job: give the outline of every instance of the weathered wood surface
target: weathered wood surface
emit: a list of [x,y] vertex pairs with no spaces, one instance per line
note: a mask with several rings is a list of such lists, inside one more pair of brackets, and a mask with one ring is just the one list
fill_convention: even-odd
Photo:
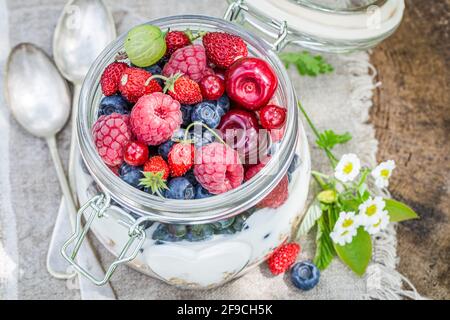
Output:
[[406,15],[397,33],[373,51],[372,62],[379,71],[379,79],[382,83],[376,94],[374,106],[371,113],[371,121],[375,126],[379,143],[378,160],[395,159],[397,167],[389,188],[394,198],[403,200],[415,209],[421,216],[420,220],[401,224],[398,229],[400,269],[416,286],[420,293],[431,298],[450,299],[450,171],[450,28],[450,0],[427,1],[421,0],[408,0]]

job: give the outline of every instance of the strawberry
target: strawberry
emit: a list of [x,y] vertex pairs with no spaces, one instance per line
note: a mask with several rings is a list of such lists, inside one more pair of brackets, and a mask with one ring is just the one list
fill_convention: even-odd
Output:
[[193,145],[189,143],[185,143],[181,142],[182,143],[176,143],[171,149],[168,155],[168,161],[171,172],[171,177],[178,177],[182,176],[191,169],[194,163],[194,151],[195,149]]
[[278,247],[269,258],[267,262],[269,269],[273,275],[278,275],[287,271],[295,262],[298,255],[300,251],[300,246],[296,243],[287,243],[289,244],[284,244]]
[[127,63],[119,62],[113,62],[105,68],[101,77],[100,82],[103,94],[106,96],[110,96],[113,95],[119,91],[119,87],[120,81],[122,74],[128,67]]
[[145,163],[143,171],[144,178],[140,179],[140,185],[149,189],[153,193],[161,195],[161,191],[166,188],[167,190],[166,181],[169,176],[169,172],[170,170],[168,165],[160,155],[152,157]]
[[136,103],[140,97],[156,92],[162,92],[162,88],[157,81],[153,79],[149,80],[152,74],[142,69],[133,67],[128,67],[123,73],[120,81],[119,88],[120,92],[128,101],[132,103]]
[[166,86],[164,90],[168,90],[168,94],[173,98],[178,101],[182,104],[190,105],[199,103],[203,100],[199,84],[188,77],[178,73],[166,81]]
[[247,47],[245,43],[240,37],[230,34],[222,32],[208,32],[203,38],[203,43],[207,57],[210,61],[218,67],[225,69],[229,68],[235,61],[248,55],[248,51]]
[[165,37],[166,47],[167,47],[166,56],[169,57],[177,50],[191,44],[191,40],[187,33],[180,31],[168,31]]

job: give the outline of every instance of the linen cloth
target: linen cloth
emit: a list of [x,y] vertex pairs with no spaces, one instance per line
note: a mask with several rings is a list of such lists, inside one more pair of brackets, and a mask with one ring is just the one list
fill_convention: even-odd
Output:
[[[45,142],[26,133],[10,115],[0,89],[0,286],[0,299],[79,299],[79,294],[76,285],[52,278],[46,271],[45,259],[61,196],[55,171]],[[332,74],[316,77],[300,77],[294,69],[290,70],[290,75],[300,99],[319,129],[331,128],[338,132],[349,131],[354,137],[352,141],[339,149],[339,153],[352,152],[357,153],[365,164],[374,164],[377,145],[373,128],[368,122],[368,112],[372,103],[373,76],[369,74],[369,58],[367,53],[359,53],[349,56],[325,55],[326,59],[336,68]],[[309,292],[301,292],[291,285],[288,275],[273,277],[264,264],[256,268],[243,277],[217,289],[206,291],[183,290],[177,289],[125,267],[120,267],[112,278],[111,283],[119,299],[361,299],[368,293],[367,279],[355,276],[336,259],[328,270],[322,273],[319,285]],[[43,48],[47,53],[52,54],[52,35],[66,0],[0,0],[0,69],[4,72],[4,65],[9,49],[21,42],[31,42]],[[167,0],[139,0],[117,1],[107,0],[106,3],[112,11],[119,34],[144,21],[175,14],[195,13],[221,17],[227,6],[226,1],[210,0],[183,1]],[[311,147],[313,170],[329,170],[328,164],[322,153],[313,146],[314,139],[308,127],[308,135]],[[66,164],[68,159],[70,136],[70,124],[58,135],[59,151]],[[314,238],[301,239],[302,251],[299,259],[314,258]],[[96,240],[92,239],[103,265],[108,265],[114,259]],[[296,47],[289,50],[301,50]]]

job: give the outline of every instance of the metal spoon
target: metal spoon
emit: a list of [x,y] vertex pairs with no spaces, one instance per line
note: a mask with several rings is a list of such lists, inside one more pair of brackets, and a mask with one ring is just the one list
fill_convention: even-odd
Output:
[[[75,188],[75,164],[81,160],[76,145],[76,128],[75,121],[78,109],[78,101],[81,85],[90,67],[95,59],[100,53],[116,36],[114,20],[102,0],[72,0],[66,4],[57,24],[53,40],[53,53],[56,65],[65,78],[74,84],[72,108],[72,132],[69,162],[69,181],[73,191]],[[47,265],[50,273],[57,277],[70,277],[62,267],[60,249],[65,239],[72,233],[69,228],[68,217],[65,201],[63,196],[59,209],[49,249],[47,260]]]
[[[18,122],[28,131],[32,134],[46,139],[55,166],[62,191],[66,201],[66,206],[74,225],[76,210],[71,191],[57,149],[55,136],[63,127],[70,115],[70,91],[66,82],[48,56],[40,48],[28,43],[18,45],[12,50],[8,59],[5,80],[6,98],[12,113]],[[83,299],[115,298],[110,286],[98,287],[87,280],[80,281],[80,287]],[[80,250],[78,257],[80,263],[87,265],[91,271],[98,274],[103,272],[97,261],[92,249],[86,242]]]

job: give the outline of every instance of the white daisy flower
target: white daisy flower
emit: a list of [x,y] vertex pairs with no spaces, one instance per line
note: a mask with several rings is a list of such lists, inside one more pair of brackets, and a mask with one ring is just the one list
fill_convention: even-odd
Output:
[[334,227],[332,232],[330,234],[331,239],[332,237],[333,242],[342,246],[348,243],[351,243],[353,238],[357,233],[357,229],[359,226],[358,216],[355,216],[355,212],[341,212],[339,217]]
[[389,223],[389,217],[388,212],[385,210],[378,215],[377,216],[377,221],[369,225],[364,226],[364,228],[369,234],[373,235],[377,233],[386,228]]
[[360,159],[354,154],[344,154],[340,160],[335,169],[335,176],[339,181],[345,182],[354,180],[359,173],[361,168]]
[[364,226],[368,226],[372,224],[377,222],[385,207],[385,201],[380,197],[376,197],[374,198],[370,198],[363,203],[359,207],[359,218],[360,224]]
[[379,164],[376,168],[372,170],[371,175],[374,177],[376,186],[380,188],[384,188],[388,187],[389,183],[389,178],[391,177],[392,173],[396,166],[394,161],[393,160],[389,160]]

